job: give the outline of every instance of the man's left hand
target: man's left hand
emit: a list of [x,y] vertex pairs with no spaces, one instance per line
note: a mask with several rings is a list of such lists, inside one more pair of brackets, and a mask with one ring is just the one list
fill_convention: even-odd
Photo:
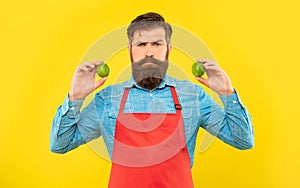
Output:
[[198,80],[198,81],[211,89],[221,95],[226,95],[234,93],[234,89],[233,88],[229,77],[224,70],[219,67],[217,63],[207,59],[203,59],[205,60],[197,60],[197,62],[199,62],[203,64],[207,77],[207,79],[201,77],[197,77],[194,79]]

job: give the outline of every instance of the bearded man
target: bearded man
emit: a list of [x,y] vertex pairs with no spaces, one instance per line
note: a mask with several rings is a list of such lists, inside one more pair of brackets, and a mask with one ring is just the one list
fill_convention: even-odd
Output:
[[80,111],[84,99],[96,89],[103,85],[107,78],[103,78],[98,81],[94,81],[97,66],[103,62],[86,62],[78,66],[74,74],[69,93],[64,102],[58,109],[53,121],[50,144],[52,152],[59,153],[67,152],[98,137],[103,136],[112,164],[111,173],[108,187],[115,188],[141,188],[165,187],[178,188],[189,188],[194,187],[191,172],[194,159],[194,153],[197,133],[200,127],[206,130],[224,142],[238,149],[252,149],[254,141],[252,125],[250,115],[242,103],[227,74],[213,61],[206,59],[198,61],[204,65],[207,78],[197,77],[197,81],[219,94],[225,108],[220,107],[199,85],[186,80],[178,80],[167,75],[168,63],[168,58],[172,48],[171,42],[172,29],[162,16],[156,13],[151,12],[139,16],[131,22],[127,30],[129,43],[128,50],[130,54],[132,69],[132,76],[129,80],[121,84],[114,84],[100,90],[89,105]]

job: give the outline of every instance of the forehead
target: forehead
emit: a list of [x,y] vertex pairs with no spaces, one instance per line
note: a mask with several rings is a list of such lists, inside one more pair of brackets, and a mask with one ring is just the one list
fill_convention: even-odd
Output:
[[133,37],[133,42],[142,41],[146,42],[153,41],[159,41],[157,40],[165,41],[165,31],[162,27],[158,27],[156,28],[155,28],[147,30],[138,30],[134,32]]

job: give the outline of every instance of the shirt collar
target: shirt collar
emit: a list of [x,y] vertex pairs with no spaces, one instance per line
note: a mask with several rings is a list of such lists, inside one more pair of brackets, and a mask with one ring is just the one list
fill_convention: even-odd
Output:
[[[160,85],[156,88],[154,89],[159,89],[163,88],[167,86],[174,86],[175,88],[175,81],[170,77],[166,74],[163,80]],[[124,87],[128,88],[135,87],[142,89],[144,88],[142,88],[137,84],[132,75],[131,75],[129,80],[124,84]]]

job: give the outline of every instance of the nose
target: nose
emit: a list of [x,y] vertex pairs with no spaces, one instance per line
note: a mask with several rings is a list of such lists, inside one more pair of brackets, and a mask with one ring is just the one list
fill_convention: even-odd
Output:
[[153,46],[152,47],[151,43],[147,43],[146,52],[145,56],[148,57],[153,57],[154,53]]

